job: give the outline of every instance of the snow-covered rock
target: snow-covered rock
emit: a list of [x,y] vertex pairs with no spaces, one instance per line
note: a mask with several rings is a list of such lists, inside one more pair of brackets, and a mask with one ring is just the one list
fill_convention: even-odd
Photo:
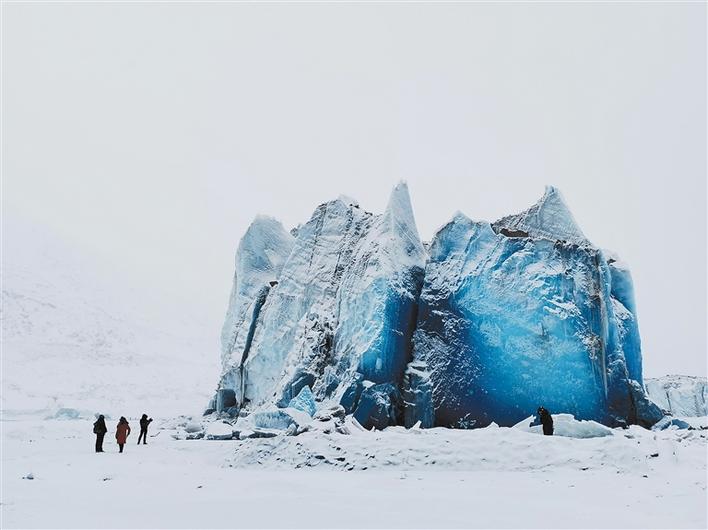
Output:
[[650,398],[663,409],[675,416],[686,416],[691,417],[708,415],[708,407],[706,401],[708,394],[707,388],[708,384],[706,377],[670,375],[645,381],[646,390]]

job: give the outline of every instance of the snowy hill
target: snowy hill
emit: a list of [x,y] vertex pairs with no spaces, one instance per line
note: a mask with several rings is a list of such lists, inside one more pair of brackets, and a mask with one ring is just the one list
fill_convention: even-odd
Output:
[[48,416],[63,407],[79,410],[87,416],[97,410],[111,415],[137,414],[144,408],[152,414],[190,412],[204,406],[216,368],[217,360],[213,353],[215,333],[189,315],[181,315],[177,322],[161,316],[161,307],[171,307],[169,301],[150,289],[141,289],[122,278],[119,271],[102,265],[92,257],[81,255],[70,245],[51,235],[18,223],[6,223],[3,245],[2,342],[3,349],[2,396],[2,411],[39,411]]
[[706,416],[708,412],[708,407],[706,402],[708,381],[705,377],[674,375],[669,375],[658,378],[645,380],[646,390],[651,399],[665,410],[669,411],[673,416]]

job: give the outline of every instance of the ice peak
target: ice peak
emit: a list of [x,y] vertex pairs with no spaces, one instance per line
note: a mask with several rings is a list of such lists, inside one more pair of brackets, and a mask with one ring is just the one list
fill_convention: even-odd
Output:
[[409,192],[407,184],[401,181],[393,188],[384,215],[384,221],[389,227],[393,233],[401,236],[407,241],[409,254],[414,254],[418,256],[424,256],[425,252],[417,229]]
[[295,239],[283,226],[280,221],[272,217],[264,215],[257,215],[249,226],[241,240],[236,255],[237,274],[251,275],[257,271],[273,275],[277,275],[289,253]]
[[582,232],[565,202],[559,190],[552,186],[546,186],[544,194],[535,204],[520,213],[504,217],[493,223],[494,231],[499,232],[503,229],[527,234],[532,237],[537,237],[555,240],[561,240],[580,245],[586,245],[590,244]]
[[357,200],[351,197],[344,194],[340,194],[337,200],[338,200],[344,203],[345,205],[350,206],[359,207],[359,204]]

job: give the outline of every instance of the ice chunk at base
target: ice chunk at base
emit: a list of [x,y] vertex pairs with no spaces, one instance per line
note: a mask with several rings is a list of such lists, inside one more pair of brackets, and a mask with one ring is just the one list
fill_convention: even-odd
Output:
[[208,425],[205,431],[205,435],[206,439],[211,440],[225,440],[232,439],[233,435],[233,429],[232,425],[222,421],[214,421]]
[[[295,408],[287,408],[283,409],[268,409],[257,412],[243,422],[245,426],[251,423],[256,427],[261,428],[279,430],[286,430],[292,425],[299,427],[307,424],[311,421],[311,417],[307,413]],[[239,420],[240,427],[242,420]]]
[[397,387],[390,383],[371,385],[366,387],[363,391],[357,407],[354,413],[354,417],[364,428],[369,429],[375,428],[381,430],[390,425],[396,425],[400,423],[401,415],[402,411],[401,406],[400,395]]
[[681,429],[690,429],[692,428],[690,424],[683,420],[669,416],[666,416],[663,418],[652,427],[652,430],[665,430],[670,428]]
[[316,411],[316,406],[314,398],[309,386],[304,386],[297,395],[296,397],[289,402],[288,407],[296,409],[304,412],[313,417]]

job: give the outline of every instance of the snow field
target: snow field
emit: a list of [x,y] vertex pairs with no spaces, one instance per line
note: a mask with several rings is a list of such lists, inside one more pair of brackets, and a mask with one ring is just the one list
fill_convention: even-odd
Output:
[[424,527],[689,528],[706,527],[706,430],[654,432],[635,427],[602,438],[580,439],[543,436],[512,428],[407,430],[397,427],[375,432],[353,431],[351,435],[327,434],[317,429],[297,436],[279,436],[270,439],[182,441],[171,438],[176,420],[156,420],[147,446],[136,446],[137,432],[131,434],[124,454],[118,454],[113,435],[115,421],[110,421],[103,454],[94,454],[90,420],[18,420],[2,417],[2,528],[262,527],[331,528],[356,527],[420,528]]

